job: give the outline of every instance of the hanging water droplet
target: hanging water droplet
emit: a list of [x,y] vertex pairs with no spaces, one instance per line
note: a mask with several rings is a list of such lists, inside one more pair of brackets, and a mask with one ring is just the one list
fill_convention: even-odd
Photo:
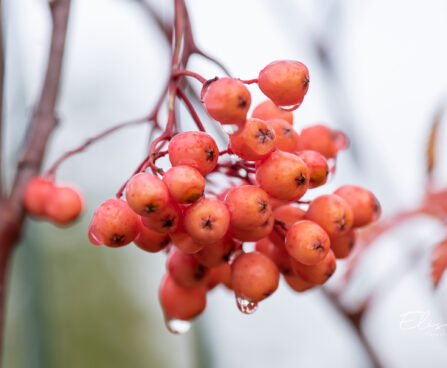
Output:
[[102,245],[103,243],[103,242],[98,235],[94,230],[95,229],[89,228],[88,235],[90,242],[94,244],[95,245]]
[[239,129],[238,125],[234,124],[221,124],[221,127],[223,131],[227,134],[233,134]]
[[166,319],[165,322],[167,328],[171,333],[176,334],[183,334],[189,331],[190,327],[191,327],[191,323],[190,321],[175,319]]
[[291,112],[297,109],[301,104],[302,103],[297,103],[299,104],[291,105],[283,106],[279,106],[280,109],[287,112]]
[[250,314],[254,313],[257,309],[258,305],[258,303],[252,302],[248,300],[244,299],[240,297],[236,297],[236,303],[240,311],[245,314]]

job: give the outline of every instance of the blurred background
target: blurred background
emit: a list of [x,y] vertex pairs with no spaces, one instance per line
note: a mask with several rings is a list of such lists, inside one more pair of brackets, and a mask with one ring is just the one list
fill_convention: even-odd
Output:
[[[164,271],[165,254],[148,254],[132,245],[116,249],[92,246],[87,239],[87,228],[95,207],[113,195],[146,154],[149,129],[142,126],[121,131],[65,162],[58,172],[59,181],[74,183],[86,196],[87,211],[80,221],[67,229],[29,219],[20,246],[16,249],[11,270],[3,367],[13,368],[128,367],[326,367],[368,367],[372,365],[350,325],[326,300],[319,289],[297,295],[283,283],[274,295],[261,303],[258,311],[249,317],[238,312],[232,293],[220,287],[209,294],[207,309],[186,335],[171,335],[165,328],[156,290]],[[275,59],[295,59],[304,62],[310,70],[310,88],[302,106],[295,113],[296,130],[319,121],[346,132],[351,142],[350,149],[339,154],[336,174],[329,185],[308,195],[308,199],[344,184],[361,184],[374,192],[382,204],[384,218],[418,205],[425,193],[425,148],[434,114],[445,102],[447,87],[447,51],[445,47],[447,1],[362,0],[228,0],[224,1],[188,0],[188,6],[198,46],[224,63],[235,77],[253,79],[264,66]],[[61,121],[51,140],[45,163],[47,169],[60,154],[115,123],[143,116],[153,107],[167,78],[170,62],[170,48],[140,0],[72,0],[61,93],[57,110]],[[355,305],[387,275],[364,319],[361,328],[384,367],[447,367],[447,329],[422,328],[402,329],[402,315],[411,312],[428,312],[432,323],[447,324],[447,283],[445,279],[435,292],[429,276],[431,248],[445,237],[447,231],[440,221],[419,215],[379,238],[363,258],[343,299],[344,305]],[[11,179],[33,106],[39,93],[47,60],[51,21],[47,0],[3,0],[6,44],[6,110],[5,153]],[[440,188],[447,186],[446,150],[447,132],[441,131],[435,184]],[[208,78],[222,74],[221,69],[194,55],[188,67]],[[166,22],[173,18],[172,1],[150,1]],[[405,254],[418,247],[427,250],[408,268]],[[252,85],[253,106],[264,99]],[[185,130],[194,126],[185,113],[181,125]],[[214,124],[202,113],[204,123]],[[336,276],[327,287],[338,282]],[[345,265],[338,263],[340,273]]]

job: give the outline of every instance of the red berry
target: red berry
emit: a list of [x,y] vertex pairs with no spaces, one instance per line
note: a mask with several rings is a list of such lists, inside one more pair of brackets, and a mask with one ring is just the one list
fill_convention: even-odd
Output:
[[130,207],[137,213],[142,216],[151,216],[160,212],[165,207],[169,200],[169,192],[164,182],[155,175],[143,172],[135,175],[130,179],[126,186],[126,199]]
[[330,241],[329,237],[322,227],[312,221],[304,220],[295,223],[290,227],[286,235],[286,239],[285,244],[287,252],[296,260],[301,263],[307,265],[314,265],[322,261],[327,254],[330,248]]
[[301,159],[295,155],[290,153],[279,151],[275,151],[259,164],[256,171],[256,178],[261,187],[270,195],[278,199],[290,200],[297,200],[303,196],[308,189],[309,181],[309,175],[307,167]]
[[235,241],[228,236],[224,236],[222,239],[214,243],[208,244],[203,247],[200,251],[194,254],[198,261],[205,266],[210,267],[217,267],[228,261],[232,251],[235,247]]
[[208,280],[207,288],[210,290],[217,286],[218,284],[222,284],[231,290],[232,289],[231,280],[231,266],[227,263],[223,263],[221,266],[213,268],[210,270],[210,274]]
[[152,230],[161,233],[169,234],[175,232],[178,226],[181,215],[181,209],[177,203],[171,200],[163,207],[149,217],[142,217],[143,224]]
[[199,243],[188,234],[184,228],[181,220],[176,230],[176,231],[170,234],[170,238],[177,248],[185,253],[192,254],[199,252],[203,247],[204,249],[205,244]]
[[329,249],[329,251],[325,258],[321,262],[311,266],[302,264],[292,258],[291,260],[292,264],[293,271],[306,282],[319,285],[323,284],[332,276],[336,269],[336,260],[333,251]]
[[206,287],[201,287],[194,289],[186,289],[179,287],[167,273],[162,280],[159,291],[159,299],[165,315],[166,319],[176,319],[189,321],[204,311],[206,304]]
[[242,254],[236,258],[232,265],[232,287],[237,297],[256,303],[264,299],[272,294],[277,289],[279,281],[279,272],[276,266],[270,258],[263,254],[255,251],[253,252]]
[[52,221],[60,225],[65,225],[70,223],[76,219],[81,213],[83,209],[83,201],[79,192],[75,189],[68,186],[57,186],[55,185],[48,191],[45,202],[45,213]]
[[266,122],[256,119],[248,119],[242,127],[235,133],[230,136],[230,146],[232,151],[242,159],[250,161],[255,161],[260,159],[272,152],[276,145],[275,133],[273,129],[268,126]]
[[333,158],[336,156],[337,152],[347,147],[348,144],[346,136],[342,132],[333,130],[323,125],[316,125],[305,128],[301,131],[298,143],[298,151],[307,150],[312,150],[318,152],[327,158]]
[[111,247],[118,247],[123,246],[133,241],[137,237],[139,229],[138,216],[130,208],[125,200],[113,198],[115,199],[110,199],[101,204],[96,210],[90,225],[89,232],[90,239],[95,245],[104,244]]
[[309,183],[309,188],[314,188],[325,184],[327,180],[329,173],[329,169],[328,164],[326,158],[317,151],[306,150],[296,153],[298,157],[300,157],[309,169],[309,174],[310,178]]
[[[284,224],[285,228],[289,229],[294,223],[304,219],[305,211],[295,206],[291,205],[284,205],[279,207],[278,207],[273,211],[273,215],[275,220],[280,221]],[[284,237],[280,235],[277,231],[272,231],[269,237],[273,244],[280,248],[285,248],[285,238],[286,230],[279,226],[280,233],[284,233]]]
[[217,199],[203,197],[197,201],[186,209],[184,213],[184,220],[183,224],[185,229],[192,238],[199,242],[206,244],[210,244],[216,242],[224,237],[229,227],[230,215],[225,204]]
[[289,254],[286,250],[282,249],[279,248],[272,244],[270,244],[269,255],[269,256],[276,265],[278,269],[282,274],[287,275],[292,274],[291,258]]
[[256,242],[255,249],[256,251],[264,254],[268,256],[270,256],[270,249],[271,243],[268,237],[266,237]]
[[293,152],[297,149],[299,137],[297,133],[293,128],[286,120],[280,119],[273,119],[266,122],[274,131],[276,136],[276,147],[280,150],[286,152]]
[[335,257],[340,259],[348,257],[353,248],[355,244],[356,238],[356,234],[354,228],[346,234],[342,236],[331,239],[331,249],[333,250]]
[[350,185],[345,185],[336,190],[334,193],[346,200],[346,201],[350,206],[353,212],[354,220],[353,227],[359,227],[364,226],[378,219],[381,213],[381,206],[373,193],[361,187]]
[[352,228],[353,222],[353,213],[348,203],[342,198],[336,195],[322,195],[311,202],[305,216],[305,218],[319,224],[327,233],[331,238],[344,235]]
[[156,232],[150,229],[143,224],[140,216],[138,216],[139,232],[134,242],[138,247],[146,251],[153,253],[158,252],[166,248],[170,241],[169,235],[161,233]]
[[269,236],[273,229],[274,225],[274,218],[271,214],[265,223],[261,225],[254,228],[248,229],[242,229],[235,227],[231,227],[231,233],[235,238],[240,240],[244,242],[252,242],[257,241],[265,237]]
[[209,273],[209,268],[199,263],[199,262],[194,255],[184,253],[176,248],[172,248],[169,254],[167,262],[167,270],[172,278],[180,287],[189,289],[198,287],[206,284]]
[[291,126],[293,123],[293,116],[292,112],[289,112],[281,109],[277,106],[270,100],[266,100],[258,105],[253,111],[252,118],[260,119],[265,121],[275,119],[283,119],[287,121]]
[[25,188],[23,196],[23,203],[26,210],[30,215],[35,216],[46,216],[45,207],[47,195],[53,188],[54,185],[52,181],[44,177],[36,176],[29,180]]
[[315,285],[311,283],[304,281],[302,278],[295,274],[291,274],[289,275],[284,275],[284,278],[286,282],[294,291],[301,292],[305,291],[314,287]]
[[205,188],[205,179],[198,170],[190,166],[181,165],[179,166],[175,166],[168,170],[163,176],[163,181],[166,185],[172,198],[179,203],[192,203],[202,196]]
[[229,191],[225,199],[225,204],[227,205],[231,218],[230,220],[232,227],[242,229],[252,229],[260,226],[266,223],[272,213],[272,209],[269,201],[269,197],[263,189],[252,185],[244,185],[234,188]]
[[259,73],[258,82],[259,87],[263,93],[273,101],[277,105],[281,106],[300,105],[302,102],[308,90],[309,84],[309,75],[307,67],[300,62],[296,61],[283,60],[281,61],[276,61],[269,64]]
[[206,109],[211,117],[223,124],[241,124],[246,120],[246,116],[251,103],[251,96],[249,91],[243,83],[237,79],[231,78],[220,78],[208,85],[203,99]]
[[178,134],[171,139],[168,148],[169,158],[172,166],[186,165],[196,168],[203,176],[213,171],[216,166],[219,154],[218,148],[213,138],[209,134],[202,132],[191,131]]

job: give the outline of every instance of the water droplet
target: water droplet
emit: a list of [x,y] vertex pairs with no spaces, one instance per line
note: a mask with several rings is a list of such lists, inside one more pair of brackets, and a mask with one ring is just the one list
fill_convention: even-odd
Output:
[[190,327],[191,327],[191,323],[190,321],[175,319],[166,319],[165,322],[167,328],[171,333],[176,334],[183,334],[189,331]]
[[241,249],[235,249],[231,254],[228,261],[229,264],[232,265],[238,256],[244,253],[245,252]]
[[103,242],[99,235],[96,233],[94,228],[92,227],[90,227],[88,232],[88,236],[91,243],[95,245],[102,245],[103,243]]
[[297,109],[301,104],[300,102],[299,104],[284,106],[279,106],[280,109],[287,112],[291,112]]
[[235,124],[221,124],[221,127],[223,131],[227,134],[234,134],[239,128],[239,126]]
[[258,303],[252,302],[248,300],[244,299],[240,297],[236,297],[236,303],[240,311],[245,314],[250,314],[254,313],[257,309],[258,305]]

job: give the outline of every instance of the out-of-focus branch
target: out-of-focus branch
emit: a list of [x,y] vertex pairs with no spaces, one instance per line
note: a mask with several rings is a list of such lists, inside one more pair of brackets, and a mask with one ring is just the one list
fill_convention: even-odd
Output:
[[3,344],[4,322],[4,312],[8,265],[12,251],[18,242],[23,224],[25,212],[22,206],[22,194],[29,179],[37,174],[41,167],[50,134],[57,125],[57,121],[54,111],[59,90],[62,65],[70,5],[70,0],[55,0],[49,3],[53,24],[48,63],[45,78],[40,97],[30,122],[24,147],[24,153],[18,164],[13,184],[9,198],[1,198],[0,203],[0,349]]
[[4,53],[3,30],[3,2],[0,0],[0,196],[3,195],[3,116],[4,82],[4,71],[5,67],[4,66],[5,58]]

